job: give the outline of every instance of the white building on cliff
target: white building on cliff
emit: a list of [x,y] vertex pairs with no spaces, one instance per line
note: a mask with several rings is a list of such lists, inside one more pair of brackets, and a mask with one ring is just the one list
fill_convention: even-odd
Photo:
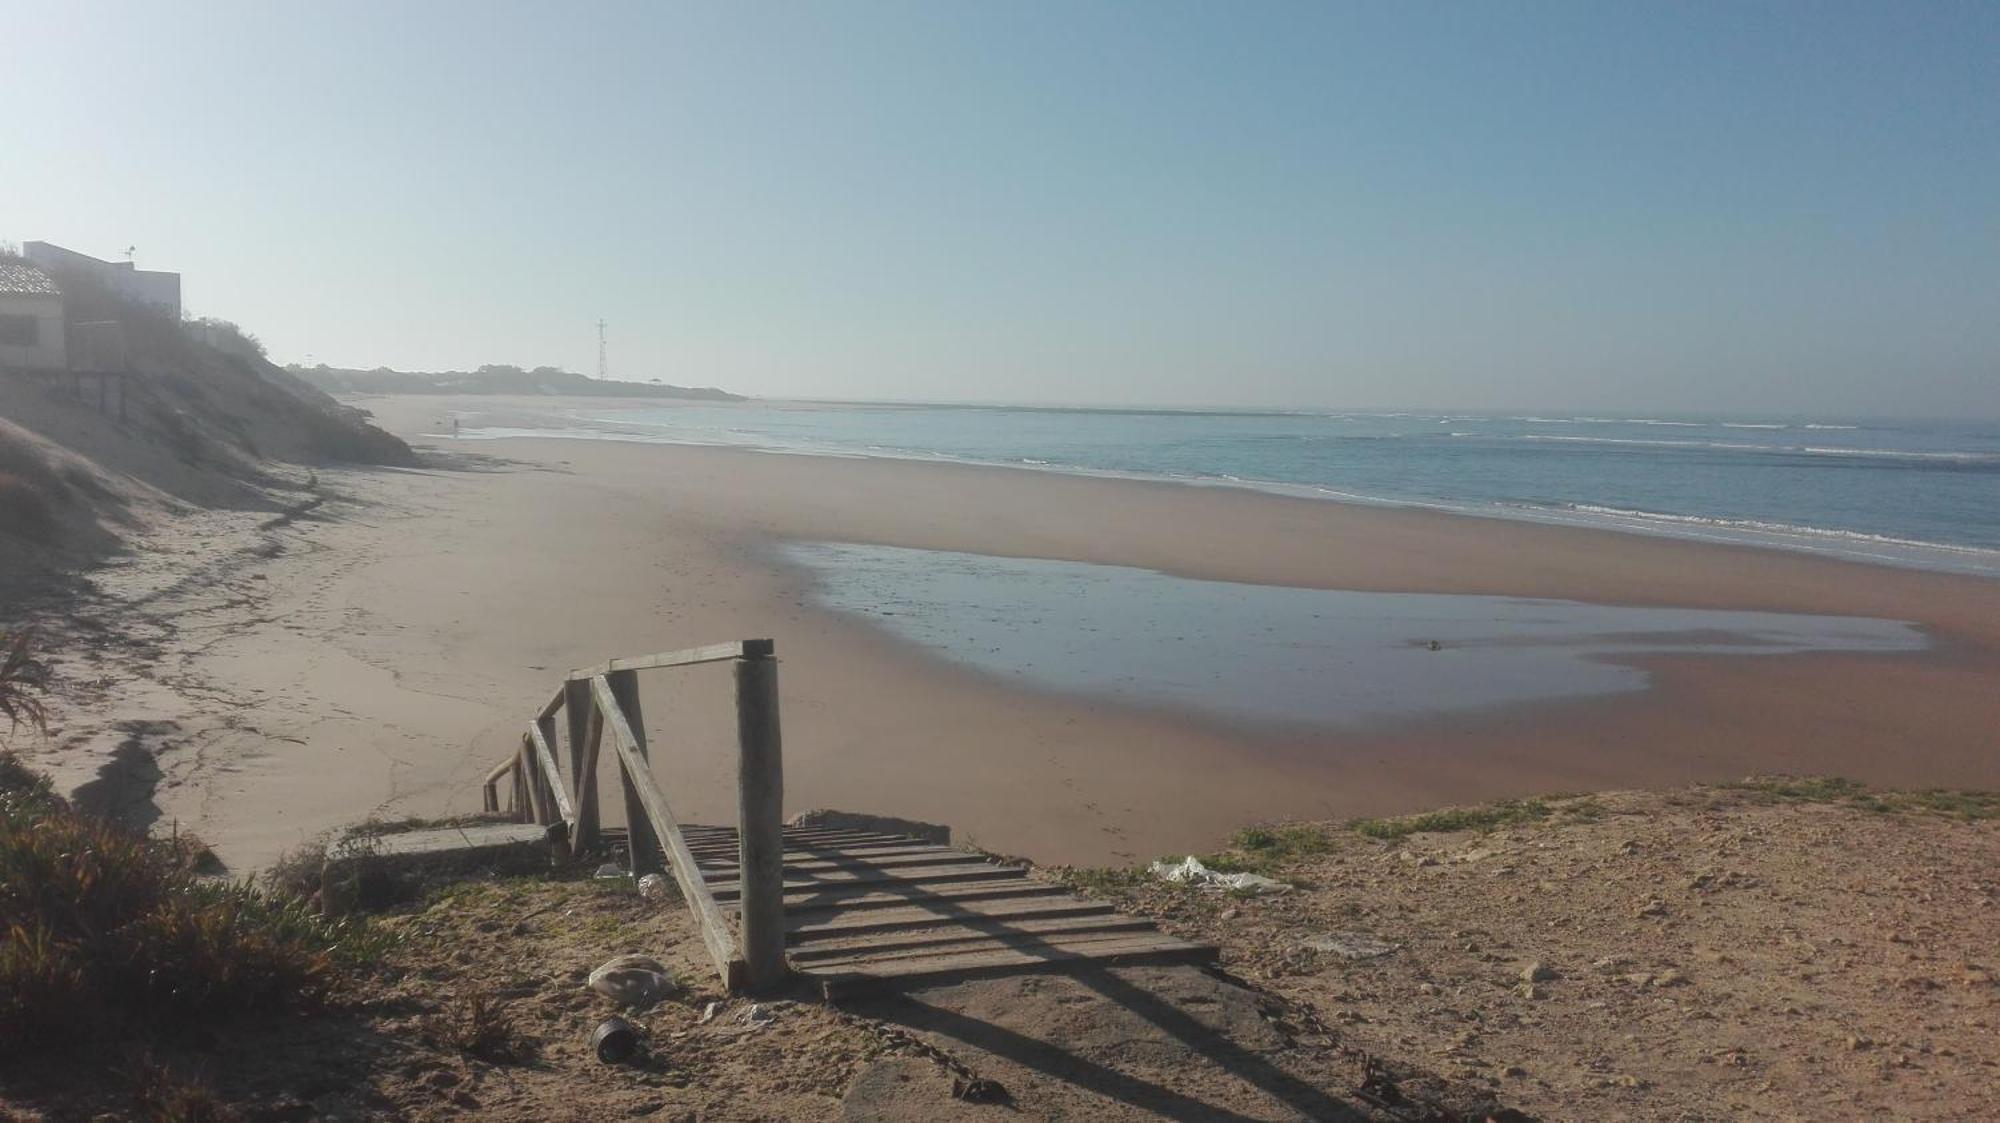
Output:
[[137,269],[131,262],[107,262],[47,242],[27,241],[22,244],[22,254],[28,262],[56,274],[78,274],[86,276],[126,299],[155,308],[177,321],[181,315],[181,278],[178,273]]

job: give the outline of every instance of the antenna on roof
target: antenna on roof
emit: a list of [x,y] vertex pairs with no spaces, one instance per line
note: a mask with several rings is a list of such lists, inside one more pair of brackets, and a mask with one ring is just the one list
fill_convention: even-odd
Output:
[[597,324],[599,339],[599,349],[597,369],[597,379],[602,380],[607,379],[607,356],[605,332],[606,324],[601,318]]
[[129,244],[125,251],[125,255],[128,259],[128,263],[133,261],[136,250],[136,246]]

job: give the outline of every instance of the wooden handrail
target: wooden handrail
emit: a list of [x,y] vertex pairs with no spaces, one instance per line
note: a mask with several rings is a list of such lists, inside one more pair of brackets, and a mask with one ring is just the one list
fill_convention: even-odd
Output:
[[768,657],[774,653],[775,645],[770,639],[750,639],[637,657],[617,658],[590,668],[572,670],[568,677],[570,681],[589,680],[618,671],[633,671],[727,661],[742,658]]
[[575,809],[566,790],[551,748],[538,727],[530,726],[528,733],[536,758],[550,788],[558,817],[573,830],[576,820]]
[[[515,752],[485,775],[482,798],[487,812],[501,812],[497,783],[511,776],[507,810],[516,818],[565,825],[570,856],[593,852],[600,844],[597,772],[601,747],[608,729],[625,795],[630,872],[635,876],[660,867],[655,856],[660,853],[695,916],[698,930],[727,990],[765,990],[786,979],[783,891],[782,774],[773,641],[752,639],[638,657],[612,659],[598,666],[569,672],[557,693],[538,711]],[[647,755],[635,671],[734,661],[739,743],[739,935],[722,915],[685,840]],[[562,714],[567,761],[558,757],[558,714]]]
[[666,853],[668,868],[694,913],[700,935],[728,990],[740,989],[743,966],[736,949],[735,939],[715,902],[647,761],[639,755],[637,741],[604,676],[592,677],[590,690],[605,727],[610,731],[613,747]]

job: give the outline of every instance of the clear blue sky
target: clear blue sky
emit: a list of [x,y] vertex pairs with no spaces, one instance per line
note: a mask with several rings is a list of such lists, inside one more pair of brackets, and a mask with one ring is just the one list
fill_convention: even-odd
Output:
[[728,5],[104,3],[0,0],[9,46],[0,74],[0,240],[44,239],[183,273],[190,310],[241,321],[282,360],[440,369],[499,362],[595,369],[595,320],[610,321],[613,375],[725,386],[759,395],[1169,404],[1605,408],[2000,416],[2000,4],[1729,3]]

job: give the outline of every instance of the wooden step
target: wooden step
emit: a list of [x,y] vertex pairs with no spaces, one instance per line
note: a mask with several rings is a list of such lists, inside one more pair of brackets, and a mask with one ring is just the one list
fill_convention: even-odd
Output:
[[[977,861],[976,856],[953,850],[938,850],[927,853],[908,854],[869,860],[832,860],[784,861],[784,867],[787,877],[817,877],[828,874],[869,869],[902,870],[941,866],[968,865]],[[733,863],[726,867],[702,868],[704,879],[710,882],[738,880],[738,867]]]
[[1158,936],[1077,944],[1071,947],[1039,948],[1032,951],[1010,948],[971,953],[924,956],[855,965],[819,964],[803,974],[817,983],[828,1000],[842,1000],[893,989],[904,989],[998,975],[1104,966],[1213,963],[1217,953],[1214,947]]
[[912,946],[878,951],[865,947],[847,949],[845,954],[821,957],[812,963],[812,968],[829,971],[863,968],[893,972],[893,965],[907,961],[956,956],[979,955],[1011,950],[1030,955],[1059,955],[1104,945],[1152,947],[1157,944],[1182,942],[1154,930],[1139,931],[1116,930],[1111,932],[1060,934],[1027,939],[987,936],[936,946]]
[[[892,885],[906,887],[910,896],[921,895],[925,887],[974,881],[1025,879],[1025,872],[1020,869],[981,863],[919,868],[908,871],[866,869],[830,871],[820,877],[795,877],[788,870],[784,883],[784,895],[787,899],[847,889],[859,885]],[[740,895],[740,882],[731,879],[709,885],[714,900],[735,899]]]
[[[796,831],[787,829],[783,834],[784,841],[789,845],[833,846],[860,845],[874,842],[891,841],[913,844],[922,841],[913,837],[884,832],[843,830],[835,831]],[[684,829],[682,838],[691,845],[737,845],[738,833],[732,829],[719,829],[708,832],[700,832]]]
[[901,933],[873,933],[811,943],[789,949],[788,955],[802,968],[836,960],[883,957],[927,951],[941,954],[961,950],[982,951],[1001,946],[1022,947],[1054,946],[1082,938],[1114,933],[1127,937],[1136,932],[1158,934],[1149,920],[1112,912],[1106,914],[1075,917],[1024,919],[983,927],[949,923]]
[[818,913],[788,916],[788,945],[797,946],[873,933],[891,933],[954,924],[969,926],[1012,923],[1025,920],[1110,915],[1115,911],[1101,902],[1083,901],[1065,894],[1044,895],[993,899],[940,899],[904,908],[884,908],[837,912],[829,916]]
[[[901,838],[891,838],[866,842],[822,845],[816,843],[787,840],[784,847],[787,856],[797,855],[804,858],[823,857],[840,854],[862,856],[928,845],[911,839]],[[724,843],[706,843],[690,846],[690,852],[700,862],[720,861],[735,862],[740,850],[734,840]]]
[[[836,862],[847,864],[879,864],[888,860],[918,855],[956,855],[959,860],[984,860],[984,855],[949,847],[916,844],[868,850],[786,850],[783,858],[787,866],[803,863]],[[698,864],[706,871],[738,868],[736,851],[732,850],[725,856],[705,857],[697,853]]]
[[[933,886],[915,898],[908,892],[884,891],[863,882],[846,891],[831,891],[809,899],[785,902],[787,917],[820,913],[907,907],[935,902],[961,903],[971,901],[1031,898],[1064,898],[1070,895],[1060,887],[1026,878],[1007,880]],[[726,914],[737,911],[734,896],[727,902],[718,901],[718,905]]]

